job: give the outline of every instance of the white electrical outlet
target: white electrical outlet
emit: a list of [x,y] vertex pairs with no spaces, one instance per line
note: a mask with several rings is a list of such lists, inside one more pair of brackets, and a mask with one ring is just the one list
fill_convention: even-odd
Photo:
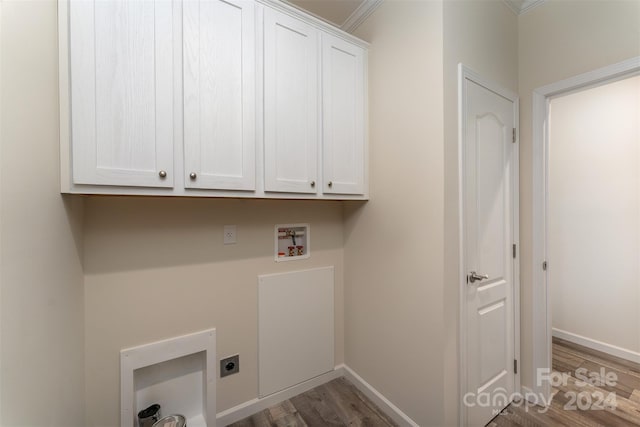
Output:
[[225,245],[230,244],[235,244],[236,242],[236,225],[225,225],[224,227],[223,236],[223,240]]

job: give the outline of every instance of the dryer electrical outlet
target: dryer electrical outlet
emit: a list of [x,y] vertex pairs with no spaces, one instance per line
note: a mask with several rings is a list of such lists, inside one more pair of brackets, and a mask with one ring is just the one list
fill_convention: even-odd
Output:
[[225,377],[239,372],[240,365],[239,364],[239,355],[237,354],[220,360],[220,378]]

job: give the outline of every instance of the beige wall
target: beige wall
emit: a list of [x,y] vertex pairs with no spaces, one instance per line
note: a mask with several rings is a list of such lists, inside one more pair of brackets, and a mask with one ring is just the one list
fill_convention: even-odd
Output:
[[422,426],[443,424],[442,370],[444,337],[443,324],[443,188],[442,69],[442,1],[400,1],[386,0],[357,31],[356,35],[372,42],[369,54],[369,113],[371,181],[371,200],[366,204],[347,204],[345,212],[345,363]]
[[477,72],[485,78],[513,92],[517,92],[518,61],[517,50],[517,17],[501,0],[478,1],[448,0],[444,2],[444,116],[445,210],[444,221],[445,233],[444,245],[445,261],[445,293],[444,297],[446,334],[445,335],[445,385],[447,425],[457,425],[458,397],[458,374],[459,282],[458,179],[458,64],[461,63]]
[[84,426],[84,355],[82,249],[82,200],[61,197],[59,190],[58,141],[57,18],[55,2],[33,1],[4,1],[2,5],[1,31],[2,95],[0,110],[2,126],[1,135],[1,178],[0,197],[2,201],[0,230],[2,267],[0,279],[2,283],[1,330],[2,365],[0,373],[2,393],[2,426]]
[[520,131],[520,156],[521,194],[520,203],[521,225],[521,275],[522,279],[521,314],[522,383],[526,386],[532,386],[532,312],[531,308],[532,296],[532,175],[532,91],[541,86],[640,55],[640,2],[633,0],[628,1],[606,0],[578,1],[550,0],[519,17],[519,57]]
[[[346,208],[345,239],[345,325],[347,363],[421,425],[456,425],[458,402],[457,353],[458,304],[457,189],[457,64],[461,62],[508,89],[517,91],[517,18],[501,1],[394,2],[387,2],[364,23],[356,34],[372,42],[369,67],[370,83],[371,200],[366,206]],[[388,369],[389,360],[397,359],[402,356],[402,371]]]
[[[640,279],[639,272],[640,244],[640,76],[631,78],[554,99],[550,105],[548,249],[550,266],[548,277],[551,297],[553,327],[565,331],[640,353]],[[598,307],[607,311],[606,321],[592,314]]]
[[[217,351],[219,357],[240,353],[240,374],[217,380],[217,411],[224,410],[257,397],[257,275],[331,265],[335,266],[335,363],[343,363],[343,241],[342,208],[340,202],[132,198],[97,197],[87,199],[85,209],[85,286],[87,426],[117,425],[119,421],[119,353],[121,349],[213,327],[217,328]],[[311,259],[278,263],[273,260],[275,223],[309,222],[311,226]],[[224,224],[237,224],[237,245],[223,245],[222,233]]]
[[[2,15],[1,239],[2,272],[1,331],[2,422],[6,425],[39,425],[45,416],[49,425],[117,425],[119,414],[119,349],[209,327],[218,327],[218,354],[241,353],[241,374],[219,381],[218,411],[253,398],[257,395],[256,275],[326,265],[336,265],[336,363],[345,362],[422,426],[456,424],[457,237],[457,205],[455,66],[460,61],[509,89],[519,88],[521,99],[521,219],[523,384],[530,384],[531,320],[531,91],[537,87],[640,54],[640,4],[636,1],[550,1],[518,18],[517,35],[515,19],[498,1],[386,1],[360,28],[356,34],[372,42],[370,60],[371,202],[359,203],[309,202],[127,198],[91,198],[86,200],[83,237],[83,202],[77,198],[61,198],[58,187],[56,3],[41,1],[4,1]],[[313,258],[305,261],[275,264],[272,257],[274,223],[311,222]],[[238,245],[221,245],[223,224],[238,225]],[[184,308],[174,317],[158,315],[173,307]],[[82,264],[83,245],[85,267],[84,290]]]

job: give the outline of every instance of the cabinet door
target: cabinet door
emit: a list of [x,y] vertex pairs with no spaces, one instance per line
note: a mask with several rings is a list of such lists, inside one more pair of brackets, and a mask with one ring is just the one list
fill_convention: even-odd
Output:
[[317,193],[317,147],[319,130],[318,83],[319,50],[317,30],[312,27],[285,14],[266,8],[264,12],[264,103],[265,191]]
[[327,34],[323,34],[323,60],[322,65],[323,87],[323,192],[341,194],[364,194],[364,163],[365,159],[364,104],[364,50],[341,39]]
[[184,63],[184,131],[185,187],[206,189],[255,190],[255,34],[254,3],[248,0],[188,0],[183,5]]
[[163,187],[173,187],[173,43],[172,2],[168,0],[144,1],[78,1],[70,1],[71,124],[73,179],[75,184]]

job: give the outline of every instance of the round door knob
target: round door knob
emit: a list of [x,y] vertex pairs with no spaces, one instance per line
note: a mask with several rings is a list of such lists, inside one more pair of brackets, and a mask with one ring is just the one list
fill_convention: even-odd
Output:
[[315,187],[315,181],[311,181],[310,183],[311,187]]
[[167,172],[163,170],[160,170],[159,173],[159,177],[162,178],[166,178],[167,174]]
[[189,176],[191,180],[195,180],[197,178],[197,174],[195,172],[191,172]]
[[332,181],[329,181],[327,185],[329,186],[327,187],[332,187]]

